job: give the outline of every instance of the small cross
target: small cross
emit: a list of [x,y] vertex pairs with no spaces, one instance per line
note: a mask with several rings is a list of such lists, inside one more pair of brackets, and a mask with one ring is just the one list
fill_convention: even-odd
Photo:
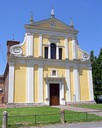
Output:
[[11,34],[13,35],[13,40],[14,42],[14,38],[15,34]]

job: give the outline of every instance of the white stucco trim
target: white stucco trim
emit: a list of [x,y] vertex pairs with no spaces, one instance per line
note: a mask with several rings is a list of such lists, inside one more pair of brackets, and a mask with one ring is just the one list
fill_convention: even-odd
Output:
[[14,64],[15,63],[11,62],[9,64],[9,80],[8,93],[8,103],[13,103],[14,101],[14,75],[15,77],[14,72]]
[[49,44],[48,51],[48,59],[52,58],[51,57],[51,48]]
[[90,101],[93,101],[94,100],[93,87],[92,72],[91,66],[89,69],[88,67],[88,76],[89,88]]
[[68,38],[65,38],[64,42],[65,46],[65,58],[68,59]]
[[56,59],[59,59],[59,48],[56,44]]
[[75,38],[72,38],[72,49],[73,59],[76,59],[76,47]]
[[39,57],[42,57],[42,34],[39,34]]
[[70,102],[71,100],[71,96],[70,83],[70,69],[68,68],[67,67],[65,72],[66,74],[66,102]]
[[34,65],[33,65],[29,63],[27,64],[26,73],[26,77],[27,75],[26,80],[27,80],[26,83],[26,102],[29,103],[33,103],[34,101]]
[[79,73],[77,67],[74,67],[73,71],[73,75],[74,89],[74,93],[76,101],[80,101],[80,94],[79,81]]
[[47,80],[46,81],[46,91],[45,95],[46,93],[45,103],[46,105],[50,105],[49,97],[50,99],[49,92],[49,84]]
[[38,102],[43,102],[43,65],[38,65]]
[[33,56],[33,45],[34,41],[33,43],[34,39],[33,34],[27,33],[26,36],[27,40],[26,45],[26,56]]

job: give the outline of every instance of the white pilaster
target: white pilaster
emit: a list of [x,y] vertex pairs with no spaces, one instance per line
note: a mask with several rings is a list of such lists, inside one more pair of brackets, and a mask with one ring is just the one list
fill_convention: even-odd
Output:
[[49,99],[50,101],[49,97],[50,99],[49,94],[49,84],[47,80],[46,81],[46,100],[45,98],[46,102],[46,105],[49,105]]
[[27,36],[26,49],[26,56],[33,56],[33,45],[34,41],[33,43],[34,39],[32,38],[34,38],[32,34],[28,33],[27,32]]
[[64,91],[64,83],[62,81],[60,84],[60,105],[65,105],[65,104]]
[[42,34],[39,34],[39,57],[42,57]]
[[27,73],[26,77],[27,75],[26,80],[27,78],[26,91],[26,102],[29,103],[33,103],[34,101],[34,65],[30,63],[28,63],[27,66],[27,72],[25,73]]
[[15,63],[11,62],[9,64],[9,80],[8,93],[8,103],[13,103],[14,101],[14,64]]
[[65,41],[65,58],[68,59],[68,38],[65,38],[64,43]]
[[57,47],[56,52],[56,59],[59,59],[59,47],[57,45],[56,49]]
[[48,59],[52,58],[51,57],[51,48],[49,44],[48,51]]
[[72,39],[72,47],[73,59],[77,59],[77,55],[76,48],[76,40],[74,36]]
[[74,75],[73,74],[74,87],[74,93],[76,101],[80,101],[80,93],[79,80],[79,73],[77,67],[74,67],[73,71]]
[[67,102],[71,101],[71,97],[70,86],[70,69],[68,68],[66,68],[66,102]]
[[92,72],[92,71],[91,67],[87,69],[90,70],[88,72],[88,76],[89,86],[90,96],[90,100],[93,101],[94,100],[93,87]]
[[43,65],[40,64],[38,68],[38,102],[43,102]]

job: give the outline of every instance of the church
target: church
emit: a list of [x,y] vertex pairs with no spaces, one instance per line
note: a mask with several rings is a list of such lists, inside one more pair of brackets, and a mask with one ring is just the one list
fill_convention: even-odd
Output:
[[5,97],[4,97],[6,105],[15,107],[18,106],[27,106],[46,105],[50,106],[59,105],[64,105],[76,103],[90,103],[94,102],[93,89],[92,75],[92,71],[90,59],[90,55],[86,52],[80,49],[77,38],[78,32],[74,27],[72,20],[71,18],[70,25],[64,23],[55,17],[54,10],[52,7],[50,18],[36,22],[33,19],[33,14],[30,19],[29,24],[25,24],[25,31],[26,29],[24,40],[22,44],[17,41],[7,41],[8,52],[7,53],[8,59],[8,63],[5,70],[7,74],[5,80]]

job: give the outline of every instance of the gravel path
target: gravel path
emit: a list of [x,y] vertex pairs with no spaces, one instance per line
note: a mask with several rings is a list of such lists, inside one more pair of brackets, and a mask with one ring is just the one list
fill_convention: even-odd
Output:
[[100,110],[93,109],[83,108],[76,107],[70,106],[55,106],[53,107],[60,108],[66,110],[72,110],[78,112],[86,112],[90,114],[94,114],[100,116],[102,116],[102,111]]

